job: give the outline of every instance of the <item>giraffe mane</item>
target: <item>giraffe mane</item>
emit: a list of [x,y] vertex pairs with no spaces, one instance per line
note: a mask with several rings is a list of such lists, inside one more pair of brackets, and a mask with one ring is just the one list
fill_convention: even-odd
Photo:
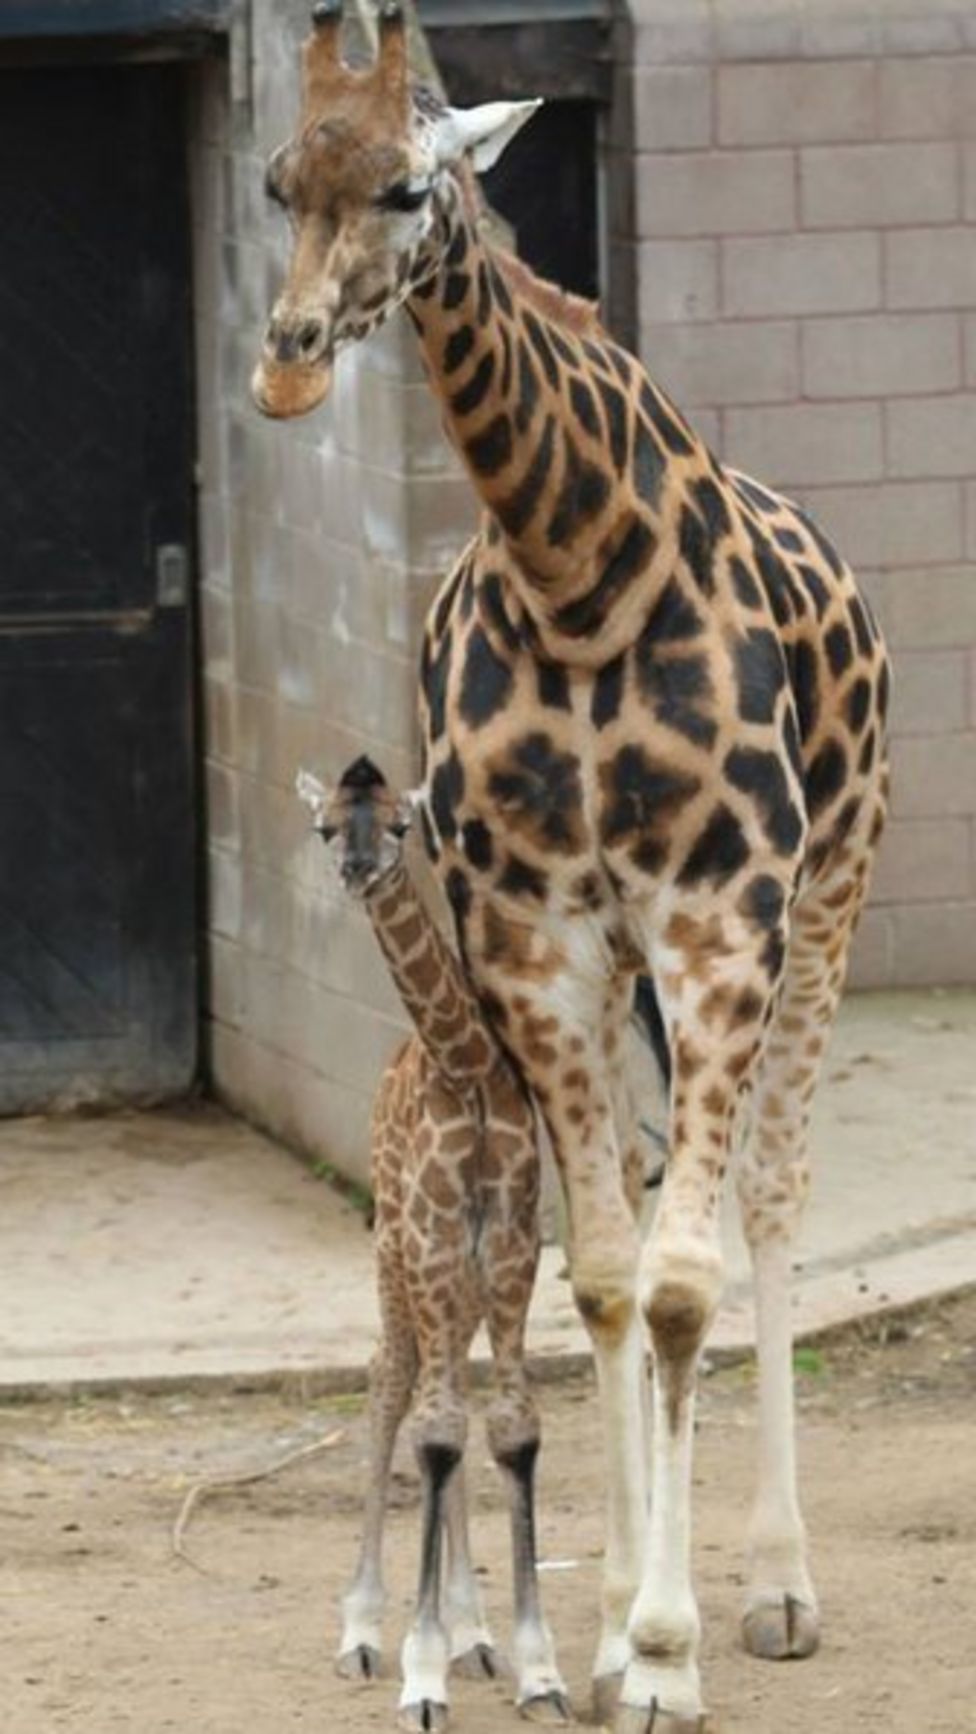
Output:
[[[496,245],[490,249],[493,258],[508,282],[512,284],[516,291],[540,313],[580,335],[601,330],[600,311],[596,302],[574,294],[534,272],[530,266],[507,249]],[[465,215],[478,226],[485,214],[486,205],[480,184],[470,163],[465,160],[455,171],[462,193]]]
[[577,333],[584,334],[602,330],[598,303],[562,289],[559,285],[536,274],[529,265],[511,253],[496,253],[495,257],[500,263],[506,280],[515,287],[521,297],[533,306],[538,312]]

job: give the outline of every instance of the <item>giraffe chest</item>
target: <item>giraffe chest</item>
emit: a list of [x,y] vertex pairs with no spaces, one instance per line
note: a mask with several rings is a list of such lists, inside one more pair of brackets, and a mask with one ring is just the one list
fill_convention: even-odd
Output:
[[659,676],[655,695],[668,714],[663,722],[638,692],[633,653],[596,671],[539,660],[532,649],[474,614],[456,621],[426,658],[423,686],[428,798],[427,845],[460,923],[466,923],[471,945],[490,958],[495,947],[511,956],[514,929],[524,930],[523,973],[546,969],[558,950],[568,945],[580,966],[602,974],[640,966],[631,907],[653,898],[688,844],[686,834],[714,778],[714,689],[701,661]]
[[476,540],[436,602],[429,623],[421,679],[429,802],[428,846],[456,911],[491,898],[536,926],[577,917],[609,934],[626,930],[631,905],[651,903],[671,886],[733,898],[748,874],[769,874],[788,891],[808,849],[814,866],[835,848],[842,820],[852,823],[874,770],[870,708],[861,701],[880,653],[861,630],[851,576],[837,561],[822,579],[803,563],[789,589],[790,605],[770,586],[790,554],[776,555],[749,577],[743,562],[707,595],[680,563],[658,582],[631,643],[596,668],[545,660],[503,574],[491,570],[499,554]]

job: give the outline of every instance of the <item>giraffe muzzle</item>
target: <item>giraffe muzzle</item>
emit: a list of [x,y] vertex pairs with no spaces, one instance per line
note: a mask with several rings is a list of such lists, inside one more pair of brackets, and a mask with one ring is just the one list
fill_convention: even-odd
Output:
[[257,407],[264,415],[276,419],[289,419],[305,415],[322,403],[330,391],[333,369],[333,353],[324,326],[317,320],[308,319],[294,325],[282,323],[273,318],[269,325],[261,355],[251,381],[252,396]]
[[347,892],[355,896],[364,897],[372,889],[380,875],[379,865],[372,854],[347,853],[342,860],[339,871],[343,885]]

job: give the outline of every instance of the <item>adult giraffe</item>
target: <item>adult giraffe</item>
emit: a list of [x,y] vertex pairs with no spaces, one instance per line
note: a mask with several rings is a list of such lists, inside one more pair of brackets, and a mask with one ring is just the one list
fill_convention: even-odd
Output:
[[[619,1695],[617,1734],[699,1728],[698,1615],[690,1577],[688,1529],[696,1362],[721,1290],[718,1202],[739,1096],[752,1091],[753,1138],[736,1176],[756,1276],[761,1443],[744,1631],[746,1646],[761,1657],[808,1655],[817,1644],[817,1614],[796,1490],[788,1288],[790,1244],[807,1186],[805,1138],[809,1107],[885,808],[884,718],[889,674],[878,632],[845,564],[797,507],[720,465],[634,359],[608,338],[595,313],[483,243],[470,174],[489,167],[536,105],[499,103],[460,113],[410,83],[399,7],[384,7],[376,63],[351,71],[340,56],[341,0],[317,5],[303,59],[303,107],[296,134],[269,162],[268,190],[290,213],[294,249],[253,382],[257,405],[270,416],[303,415],[327,395],[335,352],[407,305],[450,430],[485,506],[480,529],[434,602],[422,664],[430,847],[453,908],[466,964],[503,1040],[530,1082],[546,1120],[567,1192],[573,1293],[592,1338],[604,1421],[609,1496],[601,1629],[594,1670],[599,1714]],[[623,1032],[637,971],[652,975],[666,1022],[672,1067],[669,1163],[653,1231],[642,1252],[635,1227],[636,1137],[622,1069]],[[650,1504],[639,1310],[648,1324],[654,1355]]]

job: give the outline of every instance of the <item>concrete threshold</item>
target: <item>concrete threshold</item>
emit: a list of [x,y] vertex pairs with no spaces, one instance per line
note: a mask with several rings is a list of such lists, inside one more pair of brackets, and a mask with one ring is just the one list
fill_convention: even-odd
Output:
[[[210,1104],[149,1114],[9,1121],[0,1125],[0,1398],[204,1388],[293,1389],[312,1395],[361,1389],[378,1330],[370,1238],[358,1213],[283,1148]],[[885,1312],[912,1308],[976,1282],[976,993],[854,995],[844,1007],[814,1117],[814,1191],[797,1252],[793,1309],[797,1338],[804,1342]],[[545,1250],[531,1321],[529,1351],[541,1377],[555,1377],[589,1365],[588,1347],[573,1307],[560,1248]],[[749,1354],[754,1336],[746,1260],[730,1188],[726,1202],[727,1292],[708,1351],[716,1361]]]

